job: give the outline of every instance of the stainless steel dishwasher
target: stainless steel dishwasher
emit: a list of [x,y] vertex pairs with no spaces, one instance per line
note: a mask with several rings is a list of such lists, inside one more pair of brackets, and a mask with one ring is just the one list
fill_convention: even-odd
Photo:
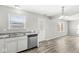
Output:
[[36,34],[30,34],[32,35],[28,35],[28,49],[33,48],[38,46],[38,35]]

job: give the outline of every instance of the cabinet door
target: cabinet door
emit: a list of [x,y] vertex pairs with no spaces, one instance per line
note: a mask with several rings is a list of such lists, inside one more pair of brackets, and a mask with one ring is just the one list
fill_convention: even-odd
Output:
[[4,51],[4,39],[0,39],[0,53],[3,53]]
[[24,37],[19,37],[18,40],[18,51],[22,51],[27,49],[27,36],[22,36]]
[[5,52],[9,53],[13,53],[17,52],[17,39],[15,38],[8,38],[10,39],[6,39],[6,45]]

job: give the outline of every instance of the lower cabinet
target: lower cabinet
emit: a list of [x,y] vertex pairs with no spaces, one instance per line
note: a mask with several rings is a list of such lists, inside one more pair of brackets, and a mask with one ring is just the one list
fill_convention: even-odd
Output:
[[15,38],[8,38],[10,39],[6,39],[5,42],[5,52],[8,53],[13,53],[17,52],[17,39]]
[[18,37],[5,39],[5,53],[13,53],[22,51],[27,49],[27,36],[21,36],[23,37]]
[[19,37],[18,40],[18,51],[22,51],[27,49],[27,36],[23,36],[25,37]]
[[0,39],[0,53],[14,53],[22,51],[28,49],[28,44],[28,43],[32,45],[29,45],[30,46],[34,47],[34,45],[35,47],[37,43],[33,43],[37,41],[35,40],[38,38],[34,37],[29,37],[29,42],[28,41],[28,36],[24,36],[20,37],[16,37],[10,38]]
[[0,39],[0,53],[3,53],[4,51],[4,39]]

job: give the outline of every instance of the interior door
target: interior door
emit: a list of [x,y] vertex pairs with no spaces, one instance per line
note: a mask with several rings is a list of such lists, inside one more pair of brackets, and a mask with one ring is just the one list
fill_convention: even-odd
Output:
[[38,19],[38,27],[39,33],[38,38],[39,42],[45,40],[45,30],[46,26],[45,22],[47,21],[45,21],[46,19],[41,17],[39,18]]

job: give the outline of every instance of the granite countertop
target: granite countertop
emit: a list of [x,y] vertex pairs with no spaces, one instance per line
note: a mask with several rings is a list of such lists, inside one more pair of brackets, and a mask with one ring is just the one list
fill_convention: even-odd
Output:
[[32,34],[36,34],[38,33],[27,31],[29,32],[25,31],[16,31],[18,32],[14,31],[3,31],[5,32],[0,32],[0,36],[1,35],[5,34],[3,35],[7,34],[11,34],[16,33],[14,34],[19,33],[25,33],[27,35]]
[[1,33],[0,34],[0,39],[5,38],[9,38],[16,37],[20,37],[30,35],[36,34],[38,33],[28,32],[3,32]]

